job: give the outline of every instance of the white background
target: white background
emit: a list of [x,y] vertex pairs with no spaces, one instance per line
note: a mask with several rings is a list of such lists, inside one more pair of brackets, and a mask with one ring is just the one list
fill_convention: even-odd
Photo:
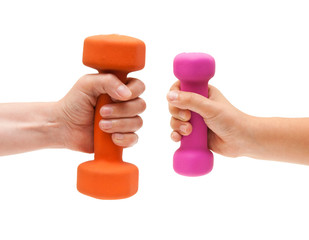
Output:
[[76,168],[82,162],[93,159],[93,155],[64,150],[44,150],[0,158],[0,239],[309,239],[309,167],[305,166],[243,158],[232,159],[216,155],[214,170],[208,175],[196,178],[181,177],[172,171],[172,155],[179,146],[170,140],[169,115],[165,96],[175,79],[172,72],[172,63],[174,56],[181,52],[199,51],[211,54],[216,60],[216,76],[210,81],[237,107],[246,113],[259,116],[308,117],[309,45],[309,16],[306,1],[274,1],[270,0],[250,1],[246,0],[186,1],[120,1],[113,0],[90,1],[0,1],[0,102],[18,102],[57,101],[65,95],[80,76],[96,71],[81,65],[83,38],[98,34],[118,33],[143,39],[147,46],[146,68],[131,75],[140,78],[146,83],[147,89],[143,96],[147,103],[147,111],[143,114],[144,126],[139,132],[140,140],[138,145],[124,151],[124,160],[136,164],[140,171],[139,193],[129,199],[113,201],[95,200],[76,191]]

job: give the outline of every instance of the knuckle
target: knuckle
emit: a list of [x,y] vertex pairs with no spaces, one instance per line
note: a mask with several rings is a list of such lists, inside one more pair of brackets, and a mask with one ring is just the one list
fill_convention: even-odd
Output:
[[175,130],[179,128],[179,120],[175,119],[177,118],[172,117],[170,123],[171,128]]
[[112,81],[116,78],[115,77],[113,74],[109,73],[105,73],[104,72],[103,77],[106,81]]
[[90,86],[90,90],[92,88],[93,84],[93,76],[91,74],[87,74],[85,75],[84,75],[80,78],[78,80],[75,85],[78,89],[84,89],[88,87],[86,86]]
[[170,126],[173,130],[174,128],[174,126],[175,122],[174,124],[175,121],[173,117],[170,119]]
[[138,135],[137,137],[136,135],[135,143],[134,144],[138,143],[139,139]]
[[137,134],[133,133],[135,134],[132,134],[132,139],[133,145],[137,143],[139,138]]
[[79,82],[88,81],[92,78],[92,75],[90,74],[86,74],[84,75],[78,80]]
[[181,112],[181,108],[176,107],[171,105],[169,105],[169,111],[172,116],[176,118],[178,118],[178,114],[180,110]]
[[109,73],[104,73],[100,79],[101,80],[101,84],[107,86],[111,86],[115,84],[116,82],[117,84],[116,78],[113,74]]
[[144,112],[146,109],[147,105],[145,101],[141,98],[139,98],[140,106],[140,112]]
[[188,104],[192,104],[192,103],[194,100],[194,95],[192,94],[186,94],[186,103]]
[[172,116],[175,111],[175,107],[173,107],[173,106],[169,104],[168,107],[170,114],[172,114]]
[[143,126],[143,119],[139,116],[137,116],[137,127],[140,128]]
[[140,88],[141,93],[143,93],[145,91],[146,87],[145,85],[141,80],[137,79],[137,82]]
[[186,92],[184,92],[180,91],[179,94],[179,98],[178,96],[180,107],[181,108],[186,108],[188,104],[190,101],[191,95]]
[[121,120],[115,119],[111,119],[112,123],[112,127],[106,130],[106,132],[113,133],[118,130],[118,129],[122,127],[122,125],[123,125]]
[[186,121],[189,121],[191,118],[191,111],[187,110],[185,112]]

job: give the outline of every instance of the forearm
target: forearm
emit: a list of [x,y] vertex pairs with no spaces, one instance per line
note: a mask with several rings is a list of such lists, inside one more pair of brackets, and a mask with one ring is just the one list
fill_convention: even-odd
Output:
[[0,104],[0,156],[19,153],[45,148],[51,148],[62,147],[62,127],[57,116],[56,107],[56,103],[6,103],[4,104]]
[[276,160],[309,165],[309,118],[262,118],[252,117],[251,123],[249,127],[249,138],[246,155],[250,157],[261,159]]

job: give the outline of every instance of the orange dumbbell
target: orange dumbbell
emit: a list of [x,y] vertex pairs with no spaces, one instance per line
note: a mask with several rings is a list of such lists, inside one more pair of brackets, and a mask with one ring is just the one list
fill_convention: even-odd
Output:
[[[138,189],[138,168],[131,163],[123,162],[122,157],[122,148],[114,144],[110,134],[104,132],[99,129],[99,122],[101,118],[99,111],[102,106],[112,102],[111,98],[107,94],[103,94],[98,98],[95,110],[94,129],[94,160],[85,162],[79,165],[77,172],[77,189],[82,193],[100,199],[118,199],[130,197],[136,193]],[[84,42],[83,61],[84,65],[97,69],[101,73],[111,73],[117,76],[123,83],[127,83],[127,73],[139,70],[143,68],[145,64],[145,44],[141,40],[126,36],[125,35],[99,35],[86,38]]]

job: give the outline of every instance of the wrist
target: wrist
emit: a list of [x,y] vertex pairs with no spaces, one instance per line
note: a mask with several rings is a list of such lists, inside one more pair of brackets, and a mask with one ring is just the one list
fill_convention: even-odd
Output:
[[47,108],[46,119],[42,127],[42,132],[43,130],[44,134],[48,140],[48,144],[47,142],[49,148],[64,148],[65,146],[64,136],[65,134],[65,127],[61,117],[61,112],[59,108],[59,104],[56,102],[49,102]]
[[245,126],[245,136],[244,140],[243,156],[259,159],[260,157],[264,155],[263,153],[265,146],[265,140],[263,136],[263,132],[266,131],[265,120],[264,118],[247,115],[247,120]]

